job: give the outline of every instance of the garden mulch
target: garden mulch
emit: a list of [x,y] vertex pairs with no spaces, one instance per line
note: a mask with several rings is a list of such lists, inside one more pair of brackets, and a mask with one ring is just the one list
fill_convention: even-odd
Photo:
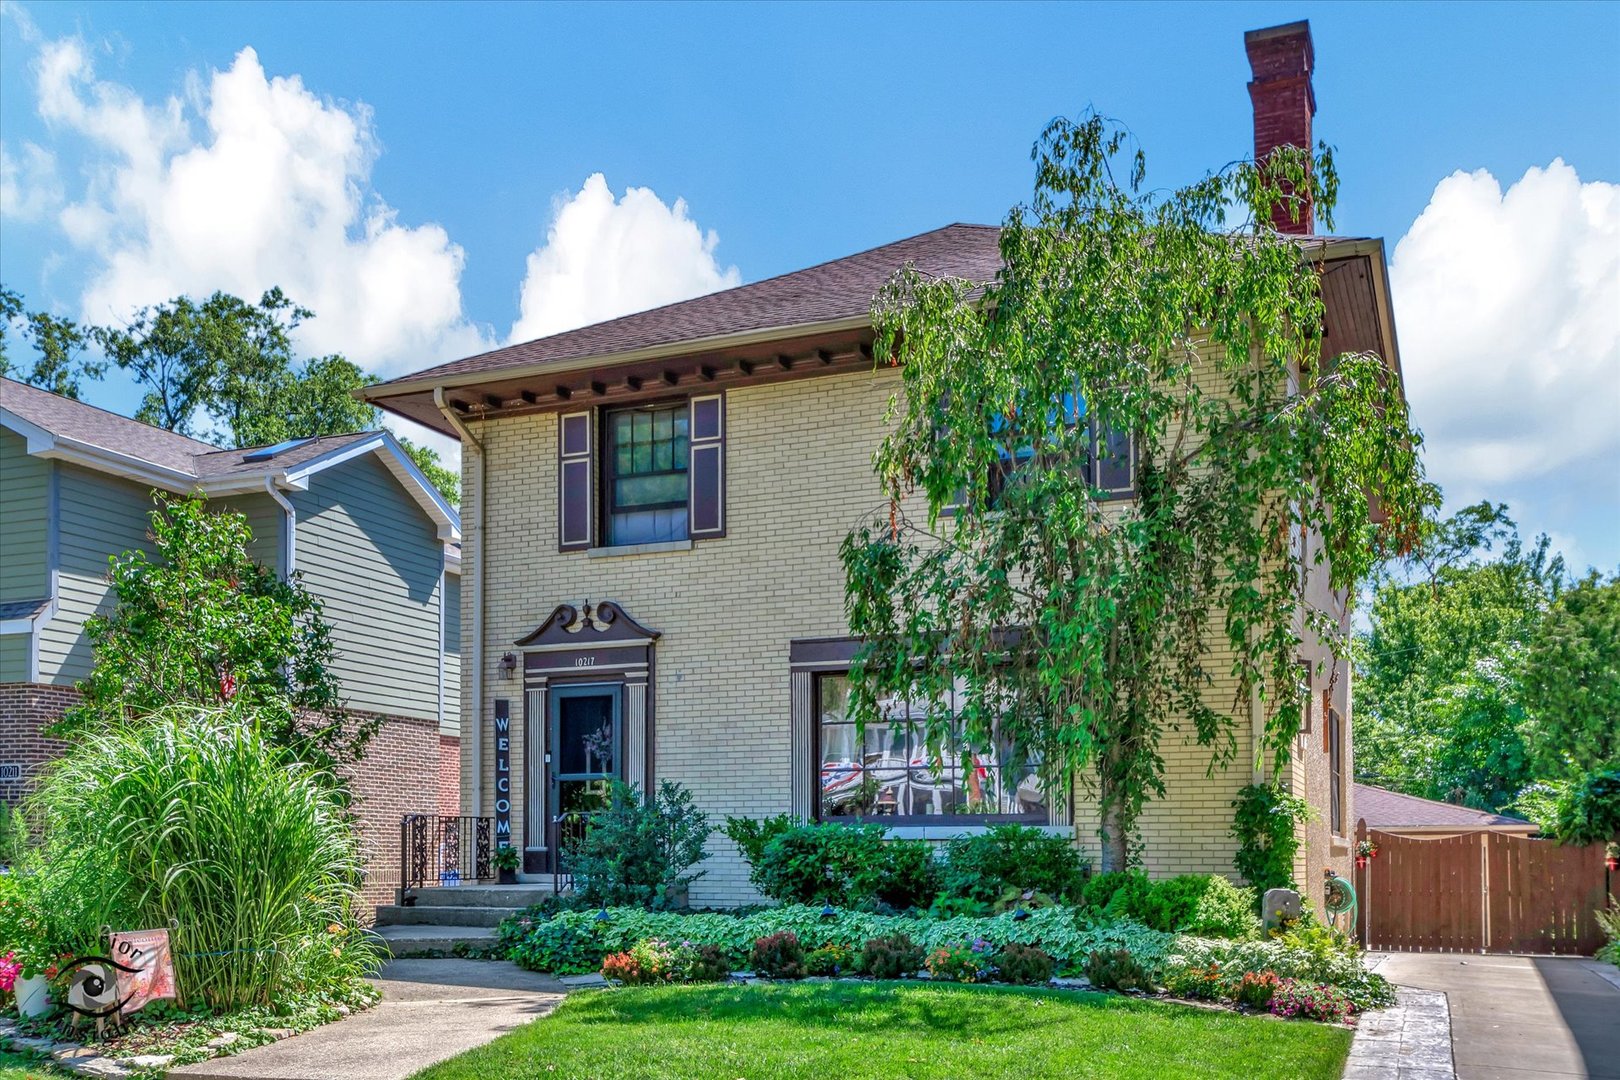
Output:
[[528,972],[506,962],[453,959],[400,959],[387,963],[376,980],[383,993],[382,1001],[371,1009],[301,1035],[239,1054],[173,1070],[168,1075],[186,1080],[360,1080],[401,1080],[435,1063],[484,1044],[553,1010],[567,991],[557,978]]

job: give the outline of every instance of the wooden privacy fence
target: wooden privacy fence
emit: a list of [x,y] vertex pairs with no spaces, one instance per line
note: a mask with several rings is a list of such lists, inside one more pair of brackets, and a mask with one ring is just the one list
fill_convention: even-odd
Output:
[[1476,831],[1432,838],[1371,831],[1361,822],[1356,837],[1377,842],[1378,854],[1355,872],[1360,938],[1367,948],[1404,951],[1446,951],[1591,955],[1606,941],[1594,915],[1606,904],[1607,884],[1603,845],[1576,847],[1514,835]]

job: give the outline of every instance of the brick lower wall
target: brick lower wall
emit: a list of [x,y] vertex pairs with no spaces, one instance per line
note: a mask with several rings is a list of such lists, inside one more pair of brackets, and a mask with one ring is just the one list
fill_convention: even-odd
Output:
[[460,741],[458,737],[440,735],[440,741],[438,812],[444,816],[455,816],[460,814],[461,786],[460,752]]
[[67,744],[42,735],[41,728],[57,719],[65,709],[79,700],[78,692],[72,688],[26,683],[0,683],[0,766],[18,766],[18,779],[0,778],[0,802],[15,806],[28,792],[40,767],[61,754]]

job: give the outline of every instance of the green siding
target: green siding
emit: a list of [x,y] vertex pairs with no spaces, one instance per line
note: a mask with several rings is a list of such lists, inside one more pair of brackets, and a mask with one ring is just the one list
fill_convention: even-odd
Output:
[[248,554],[255,561],[277,572],[281,573],[281,538],[285,520],[285,511],[267,494],[253,494],[210,501],[212,507],[239,512],[245,516],[252,533],[252,539],[248,547]]
[[150,490],[134,482],[64,464],[58,468],[58,591],[56,616],[42,627],[40,646],[40,681],[68,686],[89,674],[92,652],[83,624],[90,615],[111,609],[108,576],[111,556],[133,549],[153,550],[147,536],[153,504]]
[[31,635],[27,634],[0,635],[0,683],[29,681],[29,658]]
[[25,438],[10,431],[0,429],[0,602],[42,599],[49,595],[49,498],[51,462],[27,455]]
[[460,600],[461,579],[459,574],[446,573],[443,602],[444,610],[444,636],[442,660],[444,667],[444,715],[441,719],[441,733],[447,735],[459,735],[461,668]]
[[335,666],[350,708],[428,719],[438,718],[440,655],[438,597],[443,557],[435,526],[375,455],[365,455],[311,476],[309,491],[290,494],[297,511],[296,567],[305,585],[323,600],[338,654]]

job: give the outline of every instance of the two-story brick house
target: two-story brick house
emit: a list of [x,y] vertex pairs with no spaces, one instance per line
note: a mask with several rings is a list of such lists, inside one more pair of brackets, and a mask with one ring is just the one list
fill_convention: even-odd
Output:
[[[375,404],[461,438],[465,455],[463,812],[493,816],[497,833],[522,849],[528,875],[553,867],[557,814],[591,806],[607,778],[680,781],[712,815],[873,816],[905,834],[940,838],[1002,820],[1061,830],[1095,853],[1095,818],[1081,797],[1059,806],[1023,777],[1003,776],[989,802],[968,778],[915,768],[903,723],[868,731],[859,750],[843,715],[844,672],[858,644],[847,635],[839,545],[855,522],[885,500],[871,467],[899,372],[873,360],[869,312],[875,291],[901,266],[988,282],[1000,267],[997,227],[957,224],[768,280],[458,360],[367,390]],[[1232,872],[1231,799],[1254,776],[1245,764],[1208,777],[1208,751],[1196,745],[1165,746],[1167,797],[1150,803],[1139,824],[1146,864],[1155,873]],[[1308,827],[1300,867],[1349,866],[1349,668],[1315,675],[1312,716],[1284,780],[1320,810],[1320,822]],[[1381,240],[1301,236],[1310,256],[1325,261],[1328,349],[1396,355]],[[1298,24],[1250,35],[1258,155],[1281,143],[1311,145],[1310,37]],[[752,898],[743,861],[720,837],[692,902],[723,905]],[[1258,738],[1249,715],[1237,716],[1239,739]],[[1130,470],[1107,480],[1128,494]]]

